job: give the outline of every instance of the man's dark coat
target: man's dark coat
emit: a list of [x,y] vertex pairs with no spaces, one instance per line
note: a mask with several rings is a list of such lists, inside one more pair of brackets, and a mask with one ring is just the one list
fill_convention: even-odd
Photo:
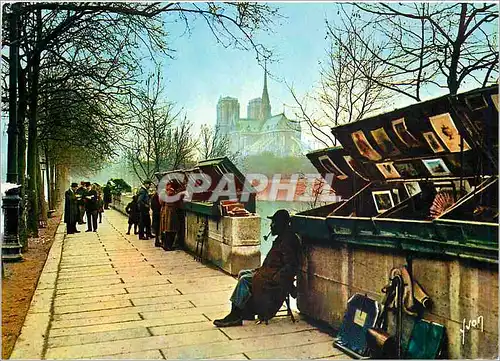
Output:
[[262,265],[256,272],[253,277],[252,284],[252,309],[258,315],[261,320],[267,320],[275,316],[293,286],[294,278],[297,274],[299,266],[301,249],[299,240],[296,234],[287,229],[283,234],[277,237],[274,241],[271,249],[267,255]]
[[64,218],[64,222],[68,224],[76,224],[79,218],[79,212],[78,203],[75,192],[74,192],[70,189],[68,189],[65,193],[65,203]]

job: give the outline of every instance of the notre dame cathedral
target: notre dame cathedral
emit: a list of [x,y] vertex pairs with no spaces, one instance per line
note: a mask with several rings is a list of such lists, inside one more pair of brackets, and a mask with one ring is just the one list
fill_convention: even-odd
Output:
[[271,152],[278,156],[298,155],[302,153],[301,128],[299,123],[289,120],[283,113],[272,115],[267,86],[267,75],[265,71],[264,78],[264,86],[261,98],[256,98],[249,101],[247,108],[247,118],[240,118],[240,105],[237,98],[228,97],[220,98],[217,105],[217,120],[216,124],[219,134],[228,136],[232,152],[238,151],[243,155],[252,155],[259,154],[263,152]]

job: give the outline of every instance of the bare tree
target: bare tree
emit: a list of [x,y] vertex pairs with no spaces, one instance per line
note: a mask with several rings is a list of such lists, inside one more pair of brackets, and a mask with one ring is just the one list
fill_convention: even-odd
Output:
[[229,136],[221,133],[219,127],[211,127],[207,125],[202,125],[200,132],[200,140],[198,149],[200,154],[200,159],[206,159],[222,157],[226,156],[231,159],[232,163],[238,162],[241,155],[239,151],[233,152],[231,150],[231,146]]
[[[308,126],[310,133],[319,141],[326,146],[336,145],[338,141],[330,134],[330,128],[344,123],[348,123],[359,120],[371,113],[377,112],[386,106],[391,97],[387,90],[378,84],[376,80],[386,77],[386,67],[380,59],[383,49],[378,49],[376,53],[370,51],[358,41],[362,38],[364,43],[372,44],[371,34],[365,32],[363,28],[352,23],[353,27],[347,30],[338,30],[326,20],[326,28],[328,45],[325,60],[320,62],[320,83],[311,94],[306,94],[301,100],[292,86],[287,85],[295,102],[295,114],[299,122],[304,123]],[[350,55],[344,51],[343,46],[348,47],[360,62],[355,63]]]
[[[18,158],[24,160],[27,150],[28,162],[21,161],[18,168],[19,182],[24,184],[24,175],[27,169],[30,200],[29,227],[33,234],[37,233],[37,166],[37,150],[42,139],[38,137],[40,114],[40,107],[45,100],[54,110],[57,99],[50,91],[64,83],[66,92],[81,98],[77,101],[82,104],[86,97],[96,103],[93,112],[100,115],[105,122],[122,125],[129,119],[124,112],[126,100],[132,93],[141,73],[141,62],[145,56],[141,53],[145,48],[149,59],[161,59],[156,53],[172,58],[173,52],[166,42],[167,35],[166,20],[176,15],[184,22],[188,31],[193,18],[202,18],[221,45],[254,50],[259,60],[268,55],[264,47],[252,37],[257,30],[268,29],[278,11],[264,3],[143,3],[41,2],[37,3],[22,3],[15,9],[19,19],[20,36],[15,38],[8,34],[8,21],[4,21],[4,33],[9,35],[2,39],[2,46],[16,46],[20,44],[22,48],[19,63],[14,65],[19,68],[19,85],[18,104],[20,144]],[[14,7],[7,3],[2,9],[2,16],[7,20]],[[18,63],[13,59],[2,56],[4,62]],[[44,118],[48,129],[49,117]],[[3,95],[7,86],[4,82]],[[62,174],[68,174],[67,168]]]
[[148,78],[144,87],[138,90],[136,96],[130,99],[130,107],[134,110],[136,115],[130,131],[129,144],[124,145],[128,161],[138,178],[142,180],[151,179],[155,173],[166,167],[167,158],[171,149],[171,132],[172,126],[180,114],[174,110],[174,104],[165,100],[165,94],[164,89],[161,85],[161,73],[160,68],[157,68],[155,73]]
[[[422,100],[422,92],[433,87],[447,89],[450,94],[456,94],[461,87],[467,84],[478,86],[485,86],[498,78],[498,31],[497,27],[498,11],[498,4],[490,3],[427,3],[353,3],[349,5],[341,5],[342,21],[341,29],[351,32],[355,24],[361,22],[367,30],[373,33],[373,39],[379,40],[371,43],[358,36],[358,44],[365,48],[383,62],[387,71],[383,77],[372,79],[379,85],[418,101]],[[349,45],[341,42],[341,48],[361,70],[363,61]],[[370,78],[370,74],[365,73],[366,78]]]

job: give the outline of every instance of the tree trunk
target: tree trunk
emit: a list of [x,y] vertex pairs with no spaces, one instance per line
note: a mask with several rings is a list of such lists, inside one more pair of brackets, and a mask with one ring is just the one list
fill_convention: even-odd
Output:
[[27,225],[28,233],[34,237],[38,237],[38,214],[39,216],[38,203],[37,174],[37,164],[39,161],[37,158],[38,137],[37,130],[37,112],[38,90],[39,77],[40,55],[36,46],[40,38],[41,24],[41,11],[37,9],[36,16],[37,38],[35,41],[35,47],[30,72],[30,82],[28,128],[28,157],[27,161],[28,183],[28,195],[29,207]]
[[22,252],[27,253],[28,249],[26,222],[26,122],[25,124],[27,107],[26,88],[26,71],[19,71],[19,99],[18,122],[18,184],[20,184],[20,194],[21,200],[19,210],[19,240],[22,247]]
[[[44,175],[41,169],[40,161],[36,162],[37,166],[37,181],[38,197],[39,213],[38,217],[39,223],[39,227],[45,228],[48,220],[48,212],[47,203],[45,197],[45,188]],[[41,158],[40,157],[37,150],[37,159]]]
[[51,209],[56,209],[57,206],[59,202],[58,195],[56,192],[55,184],[56,178],[56,166],[55,164],[51,164],[50,171],[51,175],[50,176],[50,186],[52,197],[52,204],[50,205]]
[[52,163],[49,157],[47,147],[44,147],[45,158],[46,162],[46,170],[47,188],[47,192],[48,206],[49,210],[50,210],[54,209],[53,204],[53,193],[51,187],[51,179],[52,181],[51,174]]

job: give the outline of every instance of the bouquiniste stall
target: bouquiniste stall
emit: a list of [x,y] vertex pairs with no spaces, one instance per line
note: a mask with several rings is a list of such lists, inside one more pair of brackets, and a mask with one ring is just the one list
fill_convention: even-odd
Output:
[[[498,97],[498,85],[453,96],[445,96],[331,129],[342,146],[309,153],[308,157],[322,174],[332,173],[336,176],[332,186],[344,200],[298,214],[291,219],[294,229],[302,237],[305,255],[299,280],[298,306],[301,312],[340,328],[348,299],[355,293],[366,294],[379,301],[392,268],[405,265],[412,277],[417,280],[432,300],[432,306],[423,313],[424,318],[446,326],[448,356],[452,358],[492,357],[498,353]],[[465,324],[481,316],[482,327],[463,330]]]

